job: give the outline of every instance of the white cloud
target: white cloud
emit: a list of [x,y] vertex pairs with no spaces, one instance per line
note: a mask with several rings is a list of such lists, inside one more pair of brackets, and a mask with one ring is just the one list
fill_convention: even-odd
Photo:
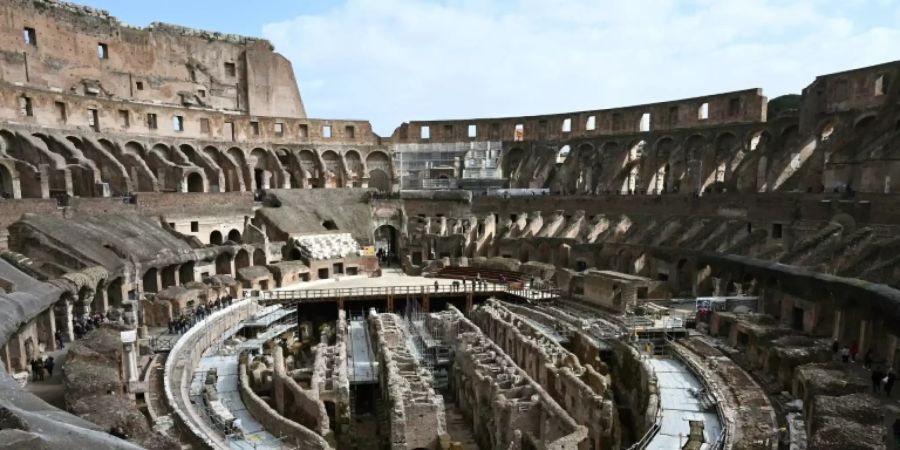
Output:
[[900,27],[894,19],[900,14],[898,2],[890,0],[857,0],[837,5],[829,0],[644,0],[614,1],[580,0],[438,0],[349,0],[317,16],[302,16],[264,26],[263,33],[294,65],[308,112],[315,117],[370,119],[379,134],[388,135],[404,121],[539,114],[631,105],[761,86],[769,97],[802,90],[817,75],[889,61],[900,55]]

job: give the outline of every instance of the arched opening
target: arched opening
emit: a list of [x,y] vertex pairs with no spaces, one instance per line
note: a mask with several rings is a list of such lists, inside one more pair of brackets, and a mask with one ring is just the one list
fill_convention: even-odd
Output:
[[362,159],[359,153],[355,150],[348,150],[344,155],[344,159],[346,163],[347,169],[351,178],[353,188],[360,186],[360,179],[363,170]]
[[154,292],[154,293],[159,291],[159,281],[158,272],[156,268],[152,268],[147,270],[144,274],[142,278],[142,283],[144,292]]
[[235,271],[239,270],[246,267],[250,267],[250,256],[249,252],[245,249],[240,249],[237,253],[234,261]]
[[571,148],[569,145],[565,145],[558,150],[556,157],[556,164],[564,164],[569,155]]
[[693,277],[691,269],[687,259],[681,259],[676,264],[676,276],[675,285],[672,287],[676,295],[691,295],[693,290]]
[[669,191],[669,182],[670,164],[669,162],[674,145],[674,141],[670,138],[662,138],[657,144],[654,158],[657,169],[650,190],[657,194],[666,193]]
[[94,293],[88,286],[83,286],[78,293],[78,298],[74,305],[73,313],[78,317],[91,313],[91,307],[94,297]]
[[517,170],[524,157],[524,150],[520,148],[514,148],[509,150],[505,156],[502,166],[502,176],[505,178],[511,178],[512,174]]
[[519,250],[519,258],[520,262],[524,263],[530,261],[530,253],[531,249],[530,247],[526,245],[522,245]]
[[374,240],[377,254],[382,262],[390,264],[398,260],[398,231],[394,226],[386,224],[377,227],[374,233]]
[[123,288],[122,283],[122,278],[115,278],[112,282],[108,283],[107,290],[107,299],[110,307],[121,308],[123,305],[123,297],[122,292]]
[[163,289],[178,285],[178,277],[177,279],[178,270],[177,272],[178,266],[173,265],[163,268],[161,276]]
[[331,231],[335,231],[339,229],[336,223],[332,220],[326,220],[322,222],[322,226],[327,230]]
[[822,128],[819,135],[820,142],[826,142],[831,138],[835,131],[835,127],[834,123],[828,122]]
[[672,186],[679,191],[686,191],[701,192],[702,175],[701,173],[702,165],[703,151],[706,144],[706,139],[700,135],[693,135],[687,139],[684,145],[681,168],[684,173],[674,173],[675,179]]
[[385,171],[380,169],[372,169],[369,173],[369,177],[368,186],[371,188],[376,188],[379,192],[386,193],[391,191],[391,184],[390,179]]
[[194,172],[195,173],[190,173],[187,177],[187,186],[188,192],[204,192],[204,184],[202,176],[198,173]]
[[232,275],[232,261],[231,256],[227,253],[222,253],[217,256],[215,261],[216,269],[216,273],[219,275]]
[[545,263],[552,263],[551,254],[551,248],[549,244],[545,242],[539,245],[537,252],[537,258],[536,256],[537,261]]
[[195,274],[195,263],[192,261],[184,263],[180,266],[178,270],[179,278],[180,283],[183,284],[191,282],[196,281]]
[[857,130],[861,130],[864,129],[875,123],[876,115],[872,114],[873,115],[868,115],[858,119],[853,127]]
[[14,198],[13,181],[12,183],[13,177],[9,171],[4,165],[0,164],[0,199],[10,199]]
[[289,253],[290,260],[301,260],[302,258],[302,252],[297,248],[295,247],[290,250],[290,255]]
[[236,229],[233,229],[229,232],[227,237],[229,242],[230,241],[236,243],[241,243],[241,233]]
[[341,159],[336,152],[329,150],[324,152],[321,156],[324,166],[324,181],[325,187],[331,188],[344,186],[343,179],[343,171]]
[[221,232],[217,230],[211,232],[209,239],[209,243],[213,245],[221,245],[223,242],[223,237]]
[[264,189],[264,182],[266,174],[266,171],[262,169],[256,168],[254,171],[255,190],[260,191]]
[[253,265],[258,266],[262,266],[266,265],[266,258],[265,251],[258,248],[254,250],[253,257]]

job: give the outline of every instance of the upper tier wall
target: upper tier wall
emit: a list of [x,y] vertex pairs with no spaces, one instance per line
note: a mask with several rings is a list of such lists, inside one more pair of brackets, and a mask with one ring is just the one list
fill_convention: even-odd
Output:
[[57,1],[9,0],[0,5],[0,79],[37,88],[130,101],[156,102],[172,105],[197,106],[235,111],[256,115],[304,118],[306,114],[292,67],[287,59],[273,51],[272,45],[266,40],[201,31],[170,25],[155,23],[146,28],[129,27],[105,12]]
[[451,142],[470,140],[551,140],[655,130],[663,130],[731,124],[764,122],[766,118],[767,100],[760,89],[745,90],[680,100],[618,108],[536,116],[442,121],[415,121],[403,124],[394,131],[391,141],[412,143]]
[[[0,81],[0,122],[16,123],[44,128],[76,130],[80,132],[121,133],[133,135],[228,141],[243,143],[281,142],[286,143],[330,143],[377,144],[381,139],[373,132],[369,121],[293,118],[284,116],[248,115],[235,112],[196,108],[186,108],[177,105],[138,101],[123,102],[119,100],[46,91],[32,87],[4,84]],[[22,103],[26,97],[30,103],[30,115],[23,110]],[[180,117],[181,129],[176,128],[176,117]]]

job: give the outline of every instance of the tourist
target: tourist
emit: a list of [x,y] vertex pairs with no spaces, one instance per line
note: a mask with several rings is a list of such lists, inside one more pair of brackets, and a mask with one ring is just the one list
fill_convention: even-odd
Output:
[[855,362],[856,360],[856,355],[858,354],[859,350],[859,346],[857,342],[858,341],[853,341],[851,345],[849,350],[850,352],[850,357],[851,361]]
[[848,346],[844,346],[840,351],[841,358],[844,363],[849,363],[850,359],[850,349]]
[[63,340],[63,336],[61,330],[56,330],[54,336],[56,340],[57,348],[59,349],[63,349],[65,348]]
[[45,369],[43,361],[39,358],[35,358],[32,363],[33,380],[38,381],[43,381],[44,377]]
[[125,433],[124,429],[120,426],[115,426],[110,429],[109,434],[120,439],[127,440],[129,436]]
[[46,369],[49,376],[52,377],[53,373],[53,370],[55,363],[54,357],[50,356],[46,360],[44,365]]
[[895,381],[896,376],[892,367],[888,372],[887,376],[885,378],[885,382],[884,387],[886,397],[891,397],[891,391]]
[[873,361],[873,351],[870,347],[865,354],[864,359],[864,368],[869,369],[871,368]]
[[884,378],[886,374],[879,368],[874,368],[871,373],[871,378],[872,384],[873,394],[877,394],[879,391]]
[[434,282],[434,286],[435,292],[438,292],[439,288],[439,283],[437,280]]

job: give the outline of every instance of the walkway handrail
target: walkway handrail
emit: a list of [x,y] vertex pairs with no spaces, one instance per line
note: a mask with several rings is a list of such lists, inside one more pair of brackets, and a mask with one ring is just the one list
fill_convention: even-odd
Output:
[[[235,313],[251,304],[255,299],[247,299],[237,301],[199,321],[179,338],[169,353],[165,366],[164,375],[164,389],[167,401],[180,420],[190,431],[193,435],[200,439],[211,448],[222,448],[226,447],[220,438],[210,433],[205,424],[190,407],[185,410],[179,400],[189,405],[190,401],[185,398],[186,388],[191,383],[188,375],[193,376],[196,355],[206,350],[195,345],[189,346],[187,354],[181,354],[184,347],[188,345],[199,332],[210,324],[224,317]],[[181,365],[180,379],[173,380],[175,367]],[[173,388],[173,383],[177,383],[178,389],[177,394]]]
[[410,285],[340,288],[308,289],[262,291],[259,298],[261,303],[300,300],[317,300],[341,298],[379,297],[403,295],[488,293],[506,293],[527,299],[543,300],[561,297],[557,290],[535,289],[515,289],[503,284],[487,283],[471,285],[467,283],[464,287],[459,285],[440,285],[436,287],[431,285]]

